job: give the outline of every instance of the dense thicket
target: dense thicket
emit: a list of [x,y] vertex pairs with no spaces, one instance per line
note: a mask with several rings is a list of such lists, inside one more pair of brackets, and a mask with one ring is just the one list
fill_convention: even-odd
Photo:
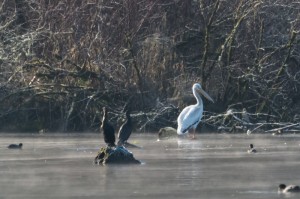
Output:
[[43,129],[72,131],[98,128],[101,106],[107,106],[117,115],[127,105],[134,111],[148,111],[166,106],[170,103],[180,107],[187,102],[187,94],[191,95],[191,87],[194,82],[200,82],[217,103],[213,105],[206,103],[205,109],[214,112],[222,112],[230,107],[238,109],[247,108],[248,112],[273,114],[272,120],[291,121],[300,110],[300,48],[298,35],[300,28],[300,2],[295,0],[177,0],[78,0],[0,0],[0,129],[35,130]]

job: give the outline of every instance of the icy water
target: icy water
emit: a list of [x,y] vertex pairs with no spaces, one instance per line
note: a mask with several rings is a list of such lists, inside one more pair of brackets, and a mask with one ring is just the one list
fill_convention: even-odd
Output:
[[[300,135],[294,135],[275,136],[269,135],[255,135],[197,134],[197,140],[175,139],[158,141],[156,135],[151,134],[133,135],[129,142],[143,147],[140,149],[130,148],[136,158],[142,161],[143,165],[129,165],[101,166],[93,164],[93,160],[100,146],[104,146],[101,135],[95,134],[80,134],[31,135],[5,134],[0,134],[0,198],[20,198],[24,199],[43,198],[123,198],[161,198],[165,199],[177,198],[230,199],[235,198],[239,199],[284,198],[300,198],[300,194],[288,195],[279,195],[276,190],[279,183],[294,184],[300,184]],[[24,145],[22,150],[10,150],[6,148],[8,144],[20,142]],[[247,151],[249,143],[253,143],[258,152],[254,154],[248,154]]]

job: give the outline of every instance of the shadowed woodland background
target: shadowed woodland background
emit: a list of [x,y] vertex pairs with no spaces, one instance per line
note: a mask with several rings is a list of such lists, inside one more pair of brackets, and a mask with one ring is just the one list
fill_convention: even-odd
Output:
[[[124,108],[130,108],[133,113],[140,114],[153,113],[153,117],[168,107],[178,107],[178,112],[184,106],[195,102],[192,96],[191,89],[193,83],[199,82],[215,101],[215,105],[204,100],[206,114],[223,113],[229,108],[240,110],[247,107],[247,111],[254,114],[263,113],[270,117],[263,118],[275,122],[299,122],[300,102],[300,42],[299,38],[300,24],[300,2],[295,0],[135,0],[76,0],[72,1],[62,0],[0,0],[0,130],[37,131],[41,129],[52,131],[72,131],[97,130],[102,116],[101,110],[103,106],[109,107],[111,118],[116,121],[121,117]],[[170,120],[176,121],[177,112],[170,115]],[[144,124],[136,123],[138,128]]]

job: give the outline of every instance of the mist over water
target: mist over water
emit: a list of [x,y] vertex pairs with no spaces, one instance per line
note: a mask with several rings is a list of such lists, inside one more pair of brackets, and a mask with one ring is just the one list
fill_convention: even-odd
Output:
[[[1,134],[0,139],[0,190],[1,198],[135,198],[190,198],[219,199],[236,198],[240,199],[281,198],[300,198],[300,194],[291,195],[278,195],[277,186],[281,183],[300,185],[300,135],[273,136],[269,135],[252,135],[248,136],[244,134],[233,135],[223,134],[197,134],[197,140],[176,139],[158,141],[155,134],[135,134],[130,138],[130,142],[143,148],[142,149],[130,148],[136,158],[142,161],[143,165],[115,165],[101,166],[93,164],[94,157],[101,146],[105,146],[100,134],[71,134],[37,135]],[[23,143],[23,150],[10,150],[6,148],[10,143]],[[251,142],[258,152],[254,154],[247,154],[248,147]]]

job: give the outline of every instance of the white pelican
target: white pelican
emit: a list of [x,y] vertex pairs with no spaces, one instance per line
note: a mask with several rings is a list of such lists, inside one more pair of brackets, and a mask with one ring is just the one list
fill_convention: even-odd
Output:
[[214,102],[212,98],[204,91],[199,83],[195,83],[192,88],[193,94],[195,97],[197,101],[197,103],[193,105],[188,106],[184,108],[178,117],[177,121],[178,123],[177,134],[180,135],[184,134],[189,132],[190,129],[193,129],[193,138],[195,138],[195,130],[197,126],[201,120],[203,112],[203,102],[198,92],[196,91],[198,91],[205,97],[212,102]]

